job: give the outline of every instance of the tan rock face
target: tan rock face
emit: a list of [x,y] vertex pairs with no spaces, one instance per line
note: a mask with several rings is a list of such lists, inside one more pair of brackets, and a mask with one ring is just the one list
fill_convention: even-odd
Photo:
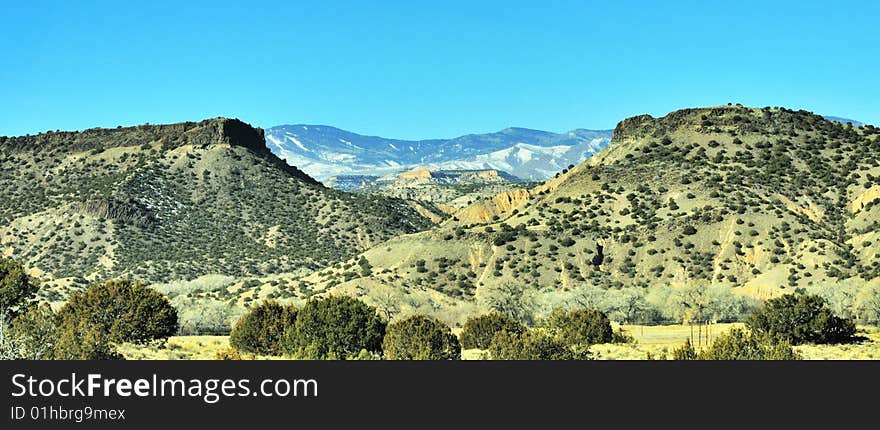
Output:
[[853,214],[857,212],[864,208],[867,204],[877,199],[880,199],[880,186],[874,185],[857,196],[850,205],[850,210]]
[[519,206],[527,201],[531,195],[528,189],[517,189],[494,196],[490,201],[477,203],[465,208],[456,215],[462,223],[481,223],[491,220],[493,216],[508,212]]
[[502,212],[506,212],[527,201],[530,195],[530,191],[523,189],[519,189],[497,195],[493,199],[496,209]]

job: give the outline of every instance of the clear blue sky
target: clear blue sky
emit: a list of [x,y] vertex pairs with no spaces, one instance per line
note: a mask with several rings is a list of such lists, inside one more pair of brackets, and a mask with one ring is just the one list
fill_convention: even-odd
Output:
[[612,128],[623,117],[644,113],[660,115],[679,108],[736,102],[759,106],[788,106],[880,124],[880,1],[551,1],[354,1],[117,2],[0,0],[0,135],[17,135],[48,130],[175,122],[221,116],[236,117],[261,127],[290,123],[330,124],[356,132],[400,138],[448,137],[515,126],[561,131],[576,128]]

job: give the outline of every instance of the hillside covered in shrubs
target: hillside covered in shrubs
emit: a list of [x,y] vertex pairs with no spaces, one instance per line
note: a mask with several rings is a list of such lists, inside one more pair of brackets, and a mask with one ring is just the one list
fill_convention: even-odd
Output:
[[300,278],[297,282],[317,291],[328,289],[364,297],[375,304],[394,298],[401,309],[441,309],[434,314],[452,324],[461,324],[467,315],[520,301],[528,318],[544,318],[555,308],[582,304],[599,308],[619,321],[651,323],[672,322],[687,317],[671,297],[698,294],[713,303],[693,317],[721,321],[739,320],[755,302],[800,290],[823,296],[837,312],[866,323],[877,323],[878,317],[870,303],[880,290],[880,129],[831,121],[809,112],[777,108],[751,108],[734,105],[675,111],[659,119],[644,115],[620,121],[609,147],[583,163],[529,191],[478,203],[491,216],[474,219],[467,208],[439,227],[421,233],[398,237],[364,252],[361,257],[373,268],[369,273],[354,272],[344,263]]
[[234,119],[219,118],[198,122],[65,132],[51,132],[30,136],[0,138],[0,237],[2,255],[24,261],[31,273],[59,287],[40,291],[43,296],[56,302],[91,282],[123,276],[150,282],[186,281],[210,274],[244,277],[313,270],[341,261],[393,236],[425,229],[432,224],[404,201],[391,198],[354,195],[326,188],[267,150],[263,131]]

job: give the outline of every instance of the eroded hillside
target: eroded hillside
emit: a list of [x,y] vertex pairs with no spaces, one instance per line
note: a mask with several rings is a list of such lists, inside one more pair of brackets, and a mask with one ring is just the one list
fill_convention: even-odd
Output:
[[498,290],[520,290],[552,302],[586,286],[608,290],[692,282],[729,287],[737,293],[754,297],[770,297],[800,287],[808,289],[844,281],[875,282],[880,274],[878,223],[880,219],[880,130],[871,126],[859,127],[833,122],[805,111],[732,106],[675,111],[664,117],[639,116],[622,121],[615,131],[611,146],[584,163],[534,189],[482,201],[458,213],[454,219],[430,231],[398,237],[365,252],[361,258],[293,281],[312,293],[339,291],[366,296],[378,303],[395,301],[397,306],[448,311],[445,319],[456,322],[458,314],[484,306],[484,300]]
[[[374,244],[404,233],[413,233],[431,224],[410,205],[398,199],[354,195],[328,189],[272,154],[266,147],[263,132],[237,120],[220,118],[200,122],[63,132],[0,139],[0,253],[22,260],[40,278],[73,288],[90,280],[127,276],[151,282],[192,279],[205,274],[256,276],[316,269],[353,256]],[[62,297],[66,290],[57,288],[51,294]]]

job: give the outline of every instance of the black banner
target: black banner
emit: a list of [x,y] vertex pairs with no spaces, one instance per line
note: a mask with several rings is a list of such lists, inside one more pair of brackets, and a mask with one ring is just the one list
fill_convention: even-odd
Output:
[[4,428],[92,427],[145,428],[225,428],[282,423],[286,427],[360,425],[381,428],[508,426],[519,428],[533,423],[544,429],[567,423],[581,423],[578,428],[599,422],[626,424],[664,425],[678,421],[687,428],[703,419],[754,424],[755,416],[777,415],[789,423],[800,418],[808,422],[827,414],[842,424],[876,408],[875,388],[880,364],[873,362],[558,362],[454,362],[320,361],[45,362],[3,361],[3,388],[8,404]]

